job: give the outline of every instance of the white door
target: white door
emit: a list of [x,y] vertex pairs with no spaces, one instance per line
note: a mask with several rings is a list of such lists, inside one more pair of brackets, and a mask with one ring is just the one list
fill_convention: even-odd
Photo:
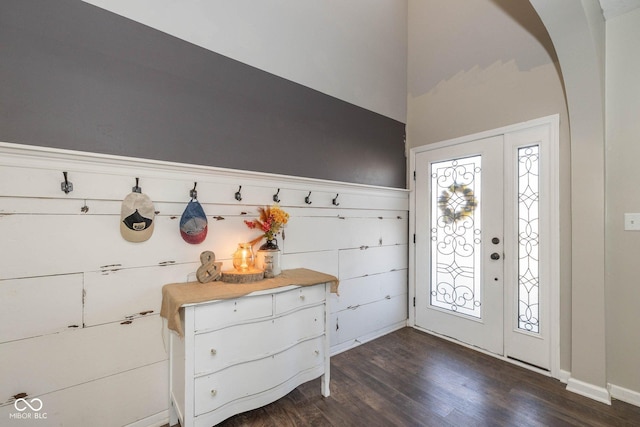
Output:
[[552,194],[549,155],[549,126],[535,126],[526,129],[450,144],[438,144],[432,149],[427,147],[415,154],[415,325],[499,355],[509,357],[549,371],[551,363],[550,291],[553,286],[551,268],[555,254],[551,232],[550,200]]

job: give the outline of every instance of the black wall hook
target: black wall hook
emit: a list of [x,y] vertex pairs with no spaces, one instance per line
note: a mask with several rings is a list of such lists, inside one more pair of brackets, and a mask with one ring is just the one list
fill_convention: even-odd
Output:
[[65,171],[63,172],[64,180],[61,184],[61,190],[66,194],[67,194],[72,191],[73,191],[73,185],[72,183],[68,181],[67,172]]
[[340,203],[338,202],[337,201],[339,194],[340,193],[336,194],[336,197],[332,199],[332,204],[335,206],[339,206]]
[[280,200],[278,196],[280,191],[280,188],[278,188],[276,193],[273,196],[273,201],[279,204]]
[[197,182],[194,182],[194,186],[192,190],[190,190],[190,197],[193,199],[197,199],[197,192],[196,190]]
[[305,203],[308,204],[312,204],[311,199],[310,201],[311,190],[308,195],[305,198]]
[[242,186],[240,185],[238,190],[235,194],[235,198],[237,201],[241,201],[242,199],[241,190]]
[[132,186],[132,192],[141,193],[142,193],[142,190],[140,186],[139,188],[139,179],[140,178],[136,177],[136,184],[133,188]]

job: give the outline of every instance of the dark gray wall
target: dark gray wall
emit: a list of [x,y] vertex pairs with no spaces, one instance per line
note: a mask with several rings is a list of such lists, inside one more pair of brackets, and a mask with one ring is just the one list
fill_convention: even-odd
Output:
[[404,124],[201,48],[140,24],[77,0],[1,0],[0,8],[0,141],[283,174],[401,188],[405,188]]

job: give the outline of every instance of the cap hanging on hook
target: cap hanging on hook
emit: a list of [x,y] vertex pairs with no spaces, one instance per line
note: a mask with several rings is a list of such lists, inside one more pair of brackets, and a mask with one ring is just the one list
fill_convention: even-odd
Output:
[[203,242],[207,236],[208,226],[208,221],[205,213],[201,205],[196,198],[189,201],[187,206],[181,217],[179,226],[181,235],[184,241],[191,244],[198,244]]
[[142,190],[139,186],[139,178],[136,178],[136,186],[132,188],[132,192],[125,197],[122,204],[121,213],[120,229],[122,237],[129,242],[143,242],[149,239],[152,235],[155,224],[155,209],[152,201],[147,195],[142,194]]

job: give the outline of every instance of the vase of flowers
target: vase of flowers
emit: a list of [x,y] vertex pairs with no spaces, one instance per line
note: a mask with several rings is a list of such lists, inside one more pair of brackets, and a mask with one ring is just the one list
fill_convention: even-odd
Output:
[[264,274],[266,278],[275,277],[281,273],[280,258],[280,251],[277,241],[276,236],[282,233],[284,225],[288,222],[289,214],[284,211],[277,205],[262,207],[258,208],[259,218],[250,221],[246,220],[243,222],[251,229],[261,230],[263,234],[250,242],[253,246],[266,238],[266,243],[262,244],[257,252],[255,266],[264,270]]

